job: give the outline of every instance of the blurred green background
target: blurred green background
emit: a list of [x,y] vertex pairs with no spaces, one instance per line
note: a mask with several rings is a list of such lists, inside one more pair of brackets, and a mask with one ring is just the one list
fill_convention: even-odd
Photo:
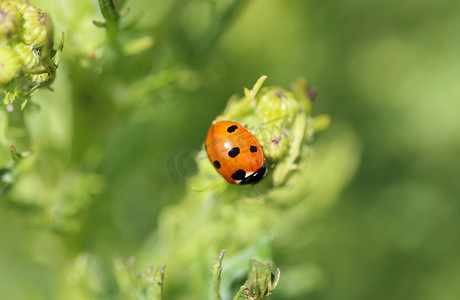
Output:
[[[126,258],[132,255],[144,257],[139,266],[167,264],[165,299],[200,299],[191,295],[179,295],[183,278],[168,272],[174,262],[145,256],[156,242],[160,216],[167,206],[181,203],[190,188],[185,177],[172,174],[167,162],[186,153],[188,168],[194,168],[193,156],[201,147],[210,123],[224,108],[229,97],[252,85],[261,74],[269,75],[267,84],[288,87],[297,77],[304,76],[319,91],[313,114],[328,113],[333,121],[331,127],[316,138],[312,159],[302,178],[333,189],[323,193],[328,200],[315,210],[307,206],[295,222],[289,218],[273,221],[292,229],[288,237],[273,236],[273,260],[281,270],[281,281],[272,299],[458,299],[460,295],[460,169],[458,161],[460,153],[460,55],[460,2],[452,0],[364,1],[263,0],[241,1],[152,1],[128,0],[125,6],[131,9],[122,22],[119,41],[153,35],[154,47],[130,56],[119,56],[104,43],[105,31],[92,25],[92,20],[102,20],[96,1],[38,1],[31,1],[52,16],[56,33],[65,32],[66,44],[53,92],[42,89],[33,99],[41,109],[29,112],[27,119],[37,152],[22,164],[14,188],[0,203],[0,299],[95,299],[99,294],[84,292],[75,282],[74,260],[83,253],[89,253],[100,260],[102,274],[114,256]],[[8,142],[2,140],[1,163],[8,162]],[[299,203],[311,201],[307,194],[297,193]],[[236,8],[226,21],[224,13]]]

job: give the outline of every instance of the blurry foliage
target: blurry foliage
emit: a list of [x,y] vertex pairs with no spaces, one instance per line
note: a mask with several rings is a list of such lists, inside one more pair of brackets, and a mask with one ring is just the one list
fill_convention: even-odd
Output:
[[[266,286],[275,284],[273,263],[281,270],[280,282],[269,299],[458,299],[460,266],[459,245],[460,212],[457,158],[460,151],[459,87],[460,5],[457,1],[321,1],[237,0],[114,1],[114,11],[101,14],[100,0],[73,1],[36,0],[31,3],[49,14],[54,26],[54,40],[60,42],[64,31],[65,45],[51,90],[42,89],[36,92],[20,114],[29,139],[28,146],[12,149],[6,104],[0,113],[0,299],[138,299],[157,294],[160,280],[164,299],[203,299],[217,290],[222,299],[232,299],[244,285],[259,296]],[[287,87],[298,76],[307,76],[319,92],[313,108],[313,115],[331,114],[331,128],[320,134],[301,161],[294,180],[273,189],[266,180],[252,187],[209,186],[217,174],[199,151],[211,122],[224,111],[229,96],[251,86],[261,74],[269,74],[268,85]],[[220,278],[216,284],[215,263],[209,268],[221,249],[227,249],[218,266]],[[330,120],[323,115],[307,128],[326,127]],[[270,271],[254,271],[253,259],[270,265]]]

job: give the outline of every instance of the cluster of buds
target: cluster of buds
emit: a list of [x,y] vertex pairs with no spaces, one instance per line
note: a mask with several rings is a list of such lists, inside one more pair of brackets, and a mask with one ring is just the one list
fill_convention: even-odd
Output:
[[17,0],[0,0],[0,88],[6,92],[6,102],[10,103],[17,97],[26,97],[39,88],[50,84],[54,78],[58,62],[62,48],[62,41],[57,50],[53,50],[53,27],[50,17],[45,13],[28,2]]
[[[269,86],[261,88],[267,77],[262,75],[251,89],[244,89],[244,96],[234,96],[229,100],[223,113],[216,117],[216,121],[225,120],[231,120],[243,125],[253,134],[262,148],[268,177],[257,184],[257,189],[237,189],[242,192],[241,196],[249,199],[256,198],[272,187],[288,186],[294,184],[304,168],[308,157],[312,150],[311,144],[314,134],[327,128],[331,120],[328,115],[311,116],[312,108],[316,93],[303,78],[298,79],[289,91],[278,86]],[[209,163],[204,149],[198,153],[197,161],[200,174],[191,183],[194,190],[207,190],[222,186],[223,180],[218,180],[219,176],[213,165]],[[253,190],[256,194],[251,194]]]
[[275,86],[260,89],[267,76],[262,76],[251,90],[245,88],[245,95],[241,98],[234,98],[230,100],[223,114],[216,119],[221,120],[234,120],[247,126],[257,139],[263,149],[264,156],[268,165],[272,167],[272,182],[275,187],[284,184],[288,176],[299,167],[299,162],[307,155],[309,148],[308,143],[312,138],[314,133],[327,127],[328,117],[324,116],[313,118],[311,114],[312,103],[316,95],[315,91],[309,87],[305,79],[300,79],[296,82],[291,91]]

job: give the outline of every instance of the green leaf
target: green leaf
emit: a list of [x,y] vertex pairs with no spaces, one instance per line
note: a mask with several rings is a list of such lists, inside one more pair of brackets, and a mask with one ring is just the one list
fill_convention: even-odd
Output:
[[212,277],[211,282],[211,286],[210,299],[215,300],[220,300],[221,298],[219,292],[221,278],[222,268],[222,261],[226,250],[224,248],[220,253],[220,254],[216,261],[213,262],[210,268],[210,272]]
[[160,265],[154,272],[151,266],[145,273],[141,273],[139,277],[139,290],[141,291],[142,299],[151,300],[162,300],[162,293],[164,277],[164,273],[165,267],[164,265]]
[[13,160],[13,161],[17,162],[18,161],[22,158],[22,155],[19,153],[17,151],[13,144],[10,144],[10,150],[11,156]]
[[303,114],[298,114],[293,122],[292,127],[290,134],[292,141],[289,150],[288,154],[278,163],[277,168],[273,172],[273,181],[275,186],[279,186],[283,184],[290,173],[298,167],[295,163],[296,159],[300,156],[303,141],[308,129],[314,127],[306,125],[311,122],[311,118],[306,116]]
[[93,20],[93,24],[97,27],[100,28],[104,28],[106,27],[106,23],[104,22]]
[[276,287],[279,281],[280,275],[280,271],[277,267],[276,271],[276,275],[272,273],[272,267],[270,263],[266,264],[266,265],[256,260],[252,260],[251,273],[248,279],[244,285],[240,289],[234,299],[235,300],[258,300],[263,299],[267,296],[271,294]]

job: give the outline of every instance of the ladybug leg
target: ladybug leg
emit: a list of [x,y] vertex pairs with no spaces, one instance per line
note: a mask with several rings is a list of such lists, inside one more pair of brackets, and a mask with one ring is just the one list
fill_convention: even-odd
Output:
[[248,129],[248,125],[246,124],[243,126],[247,129]]

